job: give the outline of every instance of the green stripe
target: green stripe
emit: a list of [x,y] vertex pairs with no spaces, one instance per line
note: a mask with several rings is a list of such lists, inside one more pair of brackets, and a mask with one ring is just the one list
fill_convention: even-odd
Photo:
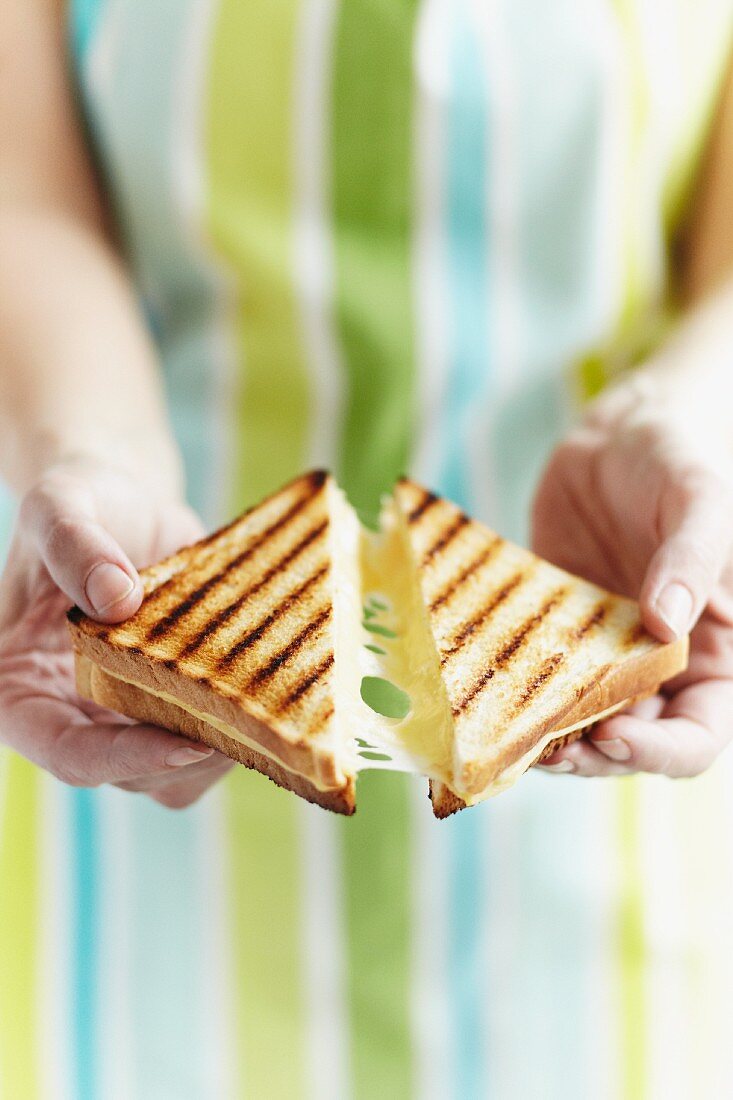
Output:
[[[209,172],[209,224],[215,246],[238,281],[236,328],[241,369],[234,509],[255,501],[300,471],[309,424],[309,398],[292,277],[293,235],[293,177],[291,121],[297,4],[292,0],[272,4],[262,0],[223,0],[212,45],[207,124]],[[232,916],[239,1096],[290,1100],[302,1094],[304,1077],[304,1005],[300,951],[301,897],[296,799],[258,776],[237,767],[227,781],[228,855]]]
[[[351,0],[339,9],[333,77],[332,186],[336,278],[335,315],[346,374],[347,401],[338,476],[355,505],[371,519],[394,478],[407,470],[414,429],[414,373],[410,252],[412,189],[412,38],[416,4],[410,0]],[[346,898],[348,1004],[351,1027],[351,1061],[354,1096],[372,1099],[376,1096],[409,1097],[412,1086],[409,1007],[410,967],[410,859],[409,778],[379,771],[363,774],[359,781],[357,817],[341,824],[342,873]]]
[[38,799],[39,775],[35,767],[14,753],[6,753],[0,764],[4,771],[3,818],[0,824],[0,992],[0,1096],[33,1100],[39,1094],[36,1002],[37,988],[38,888]]
[[355,505],[373,515],[380,496],[407,467],[414,426],[412,301],[410,244],[412,192],[412,35],[416,0],[351,0],[341,7],[337,26],[332,98],[333,108],[332,182],[336,273],[335,314],[347,370],[347,402],[341,460],[341,478]]
[[298,6],[295,0],[280,0],[276,5],[264,0],[222,0],[213,41],[206,121],[209,169],[209,225],[214,247],[237,278],[236,329],[238,351],[243,370],[239,396],[238,468],[243,472],[238,487],[239,503],[257,498],[293,477],[303,459],[309,423],[309,393],[303,355],[301,327],[293,280],[293,141],[292,130],[294,49]]
[[620,982],[621,1097],[625,1100],[643,1100],[647,1093],[646,1088],[647,1066],[644,974],[646,969],[642,893],[643,889],[638,840],[639,818],[639,781],[633,777],[618,780],[618,803],[619,819],[618,832],[621,861],[621,879],[618,921],[618,947]]

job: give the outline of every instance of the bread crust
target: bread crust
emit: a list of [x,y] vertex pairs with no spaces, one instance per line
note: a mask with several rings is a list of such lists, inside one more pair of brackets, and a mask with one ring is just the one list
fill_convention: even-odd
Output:
[[[461,810],[467,808],[467,804],[446,786],[429,781],[429,794],[435,818],[444,819]],[[588,724],[553,740],[528,764],[527,769],[542,762],[558,751],[589,733],[597,723],[591,720]],[[660,688],[657,686],[628,697],[628,706],[654,695]],[[576,721],[581,721],[580,717],[568,719],[564,724],[571,725]],[[615,703],[607,703],[606,706],[598,708],[594,713],[599,713]]]
[[575,699],[560,708],[538,723],[523,737],[511,743],[501,755],[472,761],[464,768],[462,779],[465,789],[478,794],[503,772],[532,749],[545,735],[555,729],[561,729],[598,714],[627,699],[636,701],[655,693],[658,686],[686,668],[689,644],[688,636],[684,636],[673,643],[655,647],[612,667],[597,679],[578,692]]
[[173,662],[171,668],[163,661],[134,648],[116,645],[84,627],[86,621],[68,623],[75,651],[103,670],[155,692],[164,692],[196,710],[207,713],[238,730],[248,739],[261,745],[265,755],[272,752],[287,769],[313,781],[320,788],[341,789],[344,779],[330,746],[317,740],[294,740],[290,730],[273,722],[264,711],[258,716],[256,702],[248,699],[246,710],[233,687],[226,683],[197,680],[185,675]]
[[289,770],[267,756],[229,737],[221,731],[172,703],[154,696],[132,684],[118,680],[87,658],[75,653],[77,689],[84,697],[136,720],[156,724],[211,747],[247,768],[258,771],[278,785],[323,808],[344,815],[352,815],[355,811],[355,780],[352,775],[340,789],[321,790],[306,778]]

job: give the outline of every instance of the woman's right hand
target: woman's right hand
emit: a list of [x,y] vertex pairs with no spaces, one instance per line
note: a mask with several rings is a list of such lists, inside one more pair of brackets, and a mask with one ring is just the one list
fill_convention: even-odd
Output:
[[73,657],[64,613],[73,602],[98,621],[116,623],[135,613],[142,600],[142,586],[135,567],[158,559],[202,535],[201,523],[186,505],[175,499],[160,499],[130,472],[88,457],[75,457],[48,469],[23,498],[0,588],[0,741],[70,785],[91,788],[107,783],[133,791],[142,791],[158,802],[173,809],[189,806],[228,770],[232,761],[213,750],[155,726],[135,723],[79,697],[75,689]]

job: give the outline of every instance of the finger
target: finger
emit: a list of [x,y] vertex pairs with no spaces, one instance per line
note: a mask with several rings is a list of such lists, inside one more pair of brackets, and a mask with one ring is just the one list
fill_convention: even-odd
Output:
[[675,478],[663,495],[660,511],[660,534],[664,540],[649,564],[639,597],[645,624],[660,640],[668,642],[688,632],[701,614],[729,562],[733,540],[733,499],[726,483],[706,473],[691,472]]
[[167,769],[162,772],[151,773],[124,780],[116,781],[113,785],[125,790],[137,792],[149,792],[183,784],[193,785],[205,782],[209,776],[217,778],[226,772],[233,763],[231,759],[214,750],[210,756],[185,768]]
[[675,778],[696,776],[710,766],[730,740],[733,729],[733,680],[711,680],[698,683],[680,691],[665,707],[661,718],[653,721],[625,715],[611,718],[597,727],[589,737],[597,750],[610,759],[630,769],[665,775]]
[[66,596],[90,616],[105,622],[118,622],[132,614],[140,605],[143,593],[137,571],[119,545],[96,520],[91,495],[77,479],[67,475],[56,474],[49,477],[26,496],[21,507],[21,523],[35,544],[49,574]]
[[558,751],[537,767],[549,772],[559,774],[570,774],[587,777],[616,776],[629,774],[630,768],[610,759],[596,749],[594,745],[585,738],[580,739]]
[[28,692],[28,660],[19,659],[3,661],[3,675],[0,681],[0,714],[13,716],[2,729],[2,739],[11,748],[70,785],[90,787],[186,767],[211,755],[214,750],[155,726],[128,722],[92,720],[71,700],[58,695],[58,677],[55,664],[36,661],[34,666],[33,695]]
[[214,754],[218,759],[208,768],[209,761],[191,767],[180,777],[164,777],[160,776],[138,782],[115,784],[123,789],[144,793],[160,804],[172,809],[182,809],[191,805],[204,795],[211,787],[221,780],[234,764],[230,759]]
[[647,720],[653,720],[659,717],[662,713],[666,705],[667,701],[663,696],[657,694],[636,702],[629,707],[623,712]]

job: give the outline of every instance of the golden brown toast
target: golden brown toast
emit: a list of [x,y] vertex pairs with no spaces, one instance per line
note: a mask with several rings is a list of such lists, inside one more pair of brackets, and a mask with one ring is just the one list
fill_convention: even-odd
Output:
[[135,719],[154,722],[208,744],[246,766],[253,767],[307,799],[346,814],[354,810],[354,772],[342,755],[334,708],[334,615],[332,554],[331,479],[318,470],[296,480],[219,531],[142,572],[145,595],[139,611],[122,624],[99,625],[74,607],[69,614],[80,693]]

